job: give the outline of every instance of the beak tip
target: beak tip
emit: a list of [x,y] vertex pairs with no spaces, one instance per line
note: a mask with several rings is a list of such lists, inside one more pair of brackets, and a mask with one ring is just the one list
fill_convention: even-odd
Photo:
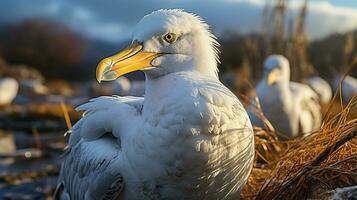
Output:
[[96,79],[98,83],[101,83],[102,80],[100,76],[99,77],[97,73]]

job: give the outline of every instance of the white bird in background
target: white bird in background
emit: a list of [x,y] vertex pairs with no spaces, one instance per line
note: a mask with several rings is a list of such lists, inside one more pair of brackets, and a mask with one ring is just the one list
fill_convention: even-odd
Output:
[[[282,139],[286,139],[296,137],[299,133],[303,133],[305,135],[317,129],[321,124],[321,110],[317,94],[308,86],[300,83],[290,81],[290,70],[289,61],[284,57],[280,55],[271,55],[264,61],[264,71],[263,78],[258,85],[256,89],[256,93],[258,97],[264,114],[278,132],[282,133],[283,135]],[[249,115],[254,125],[263,127],[262,121],[252,112],[250,110]],[[256,104],[253,100],[252,105]]]
[[331,100],[333,95],[331,87],[327,81],[318,76],[313,76],[306,79],[307,84],[312,88],[319,97],[320,101],[322,105],[327,105],[330,101]]
[[121,78],[120,76],[117,80],[110,82],[113,83],[112,88],[112,90],[113,94],[128,95],[129,92],[131,87],[131,83],[129,79],[123,76]]
[[97,68],[97,81],[113,80],[122,75],[135,70],[144,70],[146,77],[146,85],[145,98],[133,97],[100,97],[80,106],[77,110],[85,110],[84,117],[72,128],[65,159],[60,172],[58,189],[55,197],[61,199],[141,199],[239,199],[240,193],[250,174],[254,157],[254,135],[247,113],[238,99],[218,79],[216,39],[209,31],[207,25],[199,17],[181,10],[158,10],[144,17],[138,24],[133,34],[133,42],[127,49],[100,62]]
[[16,79],[7,77],[8,78],[0,78],[0,105],[9,104],[14,100],[17,95],[19,87],[19,84]]
[[20,83],[20,93],[29,96],[44,95],[48,94],[48,88],[41,82],[37,80],[32,80],[26,79],[28,80],[21,80]]
[[346,76],[341,85],[341,81],[343,79],[343,75],[338,75],[333,82],[333,89],[334,91],[338,91],[340,88],[340,86],[342,86],[342,95],[343,101],[347,103],[348,102],[352,99],[353,96],[357,94],[357,79],[351,76]]
[[98,82],[91,82],[91,83],[88,88],[84,89],[84,91],[89,91],[89,96],[107,95],[114,94],[122,96],[128,95],[131,96],[140,96],[140,97],[144,96],[145,90],[145,82],[140,80],[135,80],[131,81],[127,78],[123,76],[122,76],[117,79],[111,82],[108,82],[104,84],[98,84]]
[[133,80],[131,81],[127,78],[123,76],[120,77],[111,83],[115,83],[112,86],[112,90],[113,94],[125,95],[142,97],[143,95],[144,97],[145,89],[145,81],[137,80]]

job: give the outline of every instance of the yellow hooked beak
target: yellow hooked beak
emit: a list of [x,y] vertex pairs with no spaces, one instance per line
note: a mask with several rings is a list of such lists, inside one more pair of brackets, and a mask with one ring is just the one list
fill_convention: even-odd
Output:
[[118,77],[131,72],[149,67],[153,67],[151,63],[154,59],[162,55],[162,54],[158,53],[146,52],[142,51],[143,45],[139,44],[138,42],[134,41],[131,45],[122,51],[117,54],[104,59],[99,63],[96,69],[96,78],[100,84],[101,81],[111,81],[117,79]]
[[267,83],[270,87],[271,86],[276,83],[277,80],[280,75],[280,71],[276,69],[273,69],[268,75],[267,79]]

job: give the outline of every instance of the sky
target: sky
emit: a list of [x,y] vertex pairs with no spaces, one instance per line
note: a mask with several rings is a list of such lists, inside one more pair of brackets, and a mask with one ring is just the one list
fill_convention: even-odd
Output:
[[[214,33],[220,37],[227,33],[227,31],[245,34],[261,31],[261,27],[262,11],[265,5],[274,2],[273,0],[132,0],[128,1],[120,0],[107,0],[103,1],[93,0],[5,0],[0,2],[0,24],[16,23],[29,18],[55,19],[67,25],[77,32],[89,38],[101,40],[109,42],[116,42],[129,39],[136,23],[145,15],[155,10],[162,8],[181,8],[185,10],[199,15],[209,24]],[[310,0],[309,9],[306,26],[308,35],[310,39],[319,39],[334,33],[343,33],[357,28],[357,0]],[[303,0],[289,0],[289,10],[287,14],[288,19],[293,19],[297,14]]]

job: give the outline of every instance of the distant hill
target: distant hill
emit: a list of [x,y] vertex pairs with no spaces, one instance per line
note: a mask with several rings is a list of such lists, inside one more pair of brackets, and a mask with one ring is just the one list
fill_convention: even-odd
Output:
[[[58,21],[38,19],[29,19],[18,24],[4,25],[0,26],[0,56],[12,64],[24,64],[37,69],[41,71],[46,79],[62,79],[78,81],[87,80],[94,80],[95,76],[95,68],[99,61],[104,57],[117,53],[128,45],[131,41],[124,41],[116,43],[110,43],[102,41],[85,38],[81,35],[71,30],[66,26]],[[138,72],[129,74],[126,76],[131,79],[144,79],[143,73]]]
[[[344,73],[347,69],[348,65],[351,63],[354,56],[357,56],[357,31],[354,31],[353,36],[348,39],[348,34],[335,34],[320,40],[314,41],[309,45],[308,50],[309,59],[311,62],[322,76],[330,78],[333,74],[340,73]],[[344,53],[346,50],[346,45],[345,45],[348,40],[349,42],[348,47],[351,52],[349,56],[345,57]],[[355,67],[352,72],[353,77],[357,77],[357,67]]]

